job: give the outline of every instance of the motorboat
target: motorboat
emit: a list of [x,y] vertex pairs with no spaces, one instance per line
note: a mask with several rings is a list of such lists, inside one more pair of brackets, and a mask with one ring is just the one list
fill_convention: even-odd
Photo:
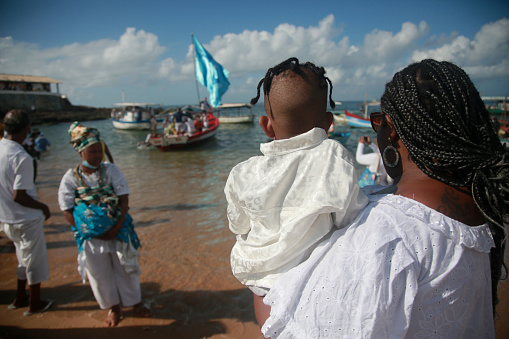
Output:
[[217,115],[220,123],[224,124],[243,123],[253,123],[255,115],[252,112],[252,105],[247,103],[225,103],[217,107]]
[[151,123],[151,118],[154,114],[153,104],[147,103],[139,103],[133,102],[129,103],[117,103],[113,105],[118,107],[114,108],[111,113],[112,121],[114,128],[126,130],[148,130],[152,128]]

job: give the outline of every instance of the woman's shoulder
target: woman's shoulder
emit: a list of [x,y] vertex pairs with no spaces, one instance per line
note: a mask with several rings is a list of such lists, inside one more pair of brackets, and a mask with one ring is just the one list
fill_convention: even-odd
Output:
[[363,191],[368,197],[373,207],[372,212],[377,219],[385,220],[393,231],[397,233],[402,239],[406,239],[411,243],[411,239],[416,237],[430,239],[429,235],[436,233],[440,234],[442,238],[451,240],[456,244],[477,250],[483,252],[489,252],[494,245],[491,233],[487,224],[476,226],[469,226],[461,222],[451,218],[423,204],[411,199],[402,196],[391,194],[376,194],[375,187]]

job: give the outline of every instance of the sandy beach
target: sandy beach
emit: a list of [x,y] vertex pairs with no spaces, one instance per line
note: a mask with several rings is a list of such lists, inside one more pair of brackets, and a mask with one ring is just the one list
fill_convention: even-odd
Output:
[[[234,237],[224,224],[226,220],[225,202],[210,205],[196,203],[196,190],[184,188],[180,194],[165,194],[165,189],[156,183],[144,182],[137,183],[131,177],[129,169],[125,170],[131,189],[130,204],[137,231],[142,243],[140,265],[142,272],[140,279],[144,300],[153,310],[153,318],[134,318],[130,309],[124,309],[124,318],[116,328],[105,328],[104,321],[108,312],[99,309],[88,283],[84,286],[77,271],[77,248],[70,228],[59,209],[56,195],[59,180],[58,175],[47,172],[52,171],[47,162],[41,161],[40,178],[37,182],[39,199],[49,205],[52,216],[45,224],[45,229],[50,268],[50,279],[42,284],[42,297],[55,300],[55,305],[46,313],[29,317],[23,316],[24,309],[8,310],[7,306],[13,301],[16,289],[16,259],[14,246],[4,234],[0,231],[0,338],[89,338],[93,336],[98,339],[110,337],[137,338],[145,336],[152,338],[263,338],[254,316],[251,292],[238,282],[231,273],[229,261],[229,252],[234,243]],[[207,220],[217,225],[216,219],[224,221],[213,229],[214,236],[202,237],[195,229]]]
[[[43,189],[39,191],[40,199],[50,204],[52,216],[45,224],[51,275],[50,280],[43,284],[43,298],[55,299],[55,305],[46,313],[29,317],[22,316],[25,309],[7,310],[14,297],[16,285],[15,267],[17,263],[12,243],[1,232],[0,247],[0,338],[89,338],[93,335],[96,339],[114,337],[137,339],[144,336],[152,338],[262,338],[254,316],[251,293],[240,284],[230,273],[228,250],[214,251],[217,247],[204,244],[197,247],[195,242],[188,240],[196,211],[192,204],[180,205],[167,201],[166,205],[132,208],[131,212],[138,224],[138,233],[143,242],[140,264],[142,271],[140,279],[145,300],[155,312],[152,318],[134,318],[130,309],[124,309],[124,318],[116,328],[105,328],[103,321],[107,312],[98,308],[88,284],[83,285],[76,269],[76,249],[73,237],[58,207],[53,189]],[[509,334],[508,318],[509,314],[509,285],[506,281],[501,284],[501,318],[497,323],[497,338],[507,338]],[[167,223],[171,225],[171,234],[160,233],[145,225]]]

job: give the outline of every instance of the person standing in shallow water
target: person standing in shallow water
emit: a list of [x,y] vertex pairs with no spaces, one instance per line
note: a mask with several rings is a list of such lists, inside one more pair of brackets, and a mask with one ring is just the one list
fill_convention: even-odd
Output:
[[58,194],[59,205],[67,221],[71,224],[78,247],[78,269],[84,281],[88,278],[95,297],[101,309],[110,309],[105,322],[109,327],[116,326],[122,318],[121,304],[126,307],[132,306],[136,316],[147,317],[152,316],[152,311],[142,303],[139,279],[138,253],[137,249],[140,245],[131,217],[127,212],[129,191],[126,180],[119,168],[114,163],[103,163],[103,150],[98,130],[91,128],[87,128],[75,122],[70,127],[71,143],[80,156],[81,161],[77,168],[68,170],[61,181]]
[[382,112],[370,114],[387,173],[395,180],[392,186],[366,186],[363,190],[371,202],[349,226],[337,231],[328,239],[320,244],[307,261],[281,277],[263,300],[267,308],[258,316],[267,318],[261,331],[266,337],[303,338],[336,337],[359,338],[495,338],[494,317],[496,313],[498,281],[506,276],[504,258],[509,220],[509,150],[500,143],[483,102],[468,75],[453,63],[424,60],[399,71],[386,86],[381,102]]
[[[14,309],[28,306],[28,311],[24,311],[24,315],[31,315],[44,312],[53,304],[53,300],[40,300],[41,283],[49,279],[49,269],[46,242],[44,232],[44,221],[50,218],[51,214],[47,205],[37,200],[36,188],[34,182],[34,172],[33,159],[24,149],[22,144],[30,132],[31,128],[29,116],[25,111],[13,110],[7,113],[4,119],[6,135],[0,141],[0,222],[4,224],[4,231],[15,245],[18,262],[17,277],[17,294],[15,300],[7,308]],[[27,282],[29,286],[29,294],[25,293]]]

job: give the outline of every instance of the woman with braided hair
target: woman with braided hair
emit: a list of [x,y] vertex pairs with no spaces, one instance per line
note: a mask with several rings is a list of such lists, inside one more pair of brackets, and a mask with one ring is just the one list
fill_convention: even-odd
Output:
[[509,211],[509,152],[500,143],[479,94],[467,74],[453,63],[424,60],[399,71],[387,85],[381,100],[382,113],[372,113],[371,118],[387,172],[395,180],[392,186],[367,186],[363,190],[371,202],[350,225],[337,231],[318,246],[309,259],[281,277],[263,300],[270,309],[270,315],[261,329],[266,337],[303,338],[336,337],[361,338],[494,338],[494,314],[497,301],[497,284],[506,274],[503,262]]
[[88,128],[76,122],[70,126],[71,144],[80,156],[81,162],[76,168],[67,170],[61,181],[58,194],[59,205],[66,219],[71,225],[78,248],[78,269],[84,282],[88,279],[96,300],[101,309],[110,309],[105,322],[108,327],[116,326],[122,320],[121,304],[126,307],[133,307],[136,316],[151,317],[152,311],[141,302],[141,289],[139,279],[138,253],[137,249],[140,245],[131,217],[128,213],[128,199],[129,191],[126,179],[118,167],[112,163],[103,163],[103,149],[98,129]]

